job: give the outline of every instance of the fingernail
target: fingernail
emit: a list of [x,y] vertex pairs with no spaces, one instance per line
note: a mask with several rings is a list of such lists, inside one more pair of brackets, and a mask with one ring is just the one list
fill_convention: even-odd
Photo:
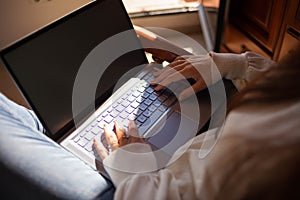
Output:
[[185,95],[181,94],[180,94],[178,99],[179,101],[183,101],[185,99]]
[[162,86],[158,85],[160,86],[155,87],[154,90],[157,91],[161,90],[162,88]]

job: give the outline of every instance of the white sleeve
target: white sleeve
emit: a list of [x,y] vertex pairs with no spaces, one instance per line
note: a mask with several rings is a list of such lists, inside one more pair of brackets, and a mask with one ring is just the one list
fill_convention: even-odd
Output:
[[178,184],[174,175],[170,170],[166,169],[157,170],[157,166],[156,159],[149,145],[138,143],[132,143],[116,150],[110,154],[111,155],[104,160],[104,167],[109,174],[116,188],[114,199],[125,199],[123,200],[132,199],[130,200],[139,199],[137,200],[144,199],[144,200],[151,199],[181,199]]
[[136,174],[149,173],[157,171],[157,164],[155,156],[151,148],[148,144],[140,143],[132,143],[119,148],[111,153],[108,157],[103,160],[104,167],[110,176],[116,188],[123,180]]
[[210,52],[209,54],[217,66],[224,78],[228,79],[233,81],[238,90],[241,90],[246,84],[254,79],[260,75],[263,72],[267,71],[275,62],[264,57],[258,54],[251,52],[247,52],[242,54],[222,53],[218,53]]
[[[201,189],[204,183],[202,177],[205,170],[205,166],[206,160],[199,154],[206,153],[211,148],[211,144],[216,141],[215,135],[218,129],[213,129],[194,138],[178,149],[170,160],[170,163],[166,164],[166,166],[158,170],[151,168],[156,166],[160,156],[158,156],[156,160],[153,154],[144,155],[139,158],[130,154],[124,157],[121,149],[115,150],[109,157],[104,160],[106,164],[105,167],[116,186],[115,199],[140,199],[146,200],[155,199],[197,199],[202,198]],[[148,152],[149,145],[134,143],[124,146],[127,151],[132,150],[142,152]],[[131,172],[129,173],[125,166],[130,167]],[[205,150],[203,152],[199,151],[199,149]],[[120,166],[124,167],[121,170]],[[145,156],[146,159],[142,158]]]
[[138,199],[136,200],[145,199],[143,200],[152,199],[164,199],[181,200],[180,187],[177,181],[172,172],[167,169],[162,169],[158,173],[142,174],[136,175],[126,179],[120,184],[115,193],[114,199],[118,199],[119,200],[123,199],[125,200],[129,199],[133,200]]

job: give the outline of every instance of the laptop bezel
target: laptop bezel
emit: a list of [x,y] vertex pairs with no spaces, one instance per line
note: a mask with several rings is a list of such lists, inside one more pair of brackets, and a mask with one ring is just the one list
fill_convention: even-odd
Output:
[[[0,56],[1,60],[18,88],[31,108],[35,113],[43,125],[43,126],[46,131],[46,135],[55,141],[58,141],[65,137],[74,131],[76,128],[73,120],[70,121],[61,128],[55,133],[51,133],[50,129],[45,122],[37,109],[24,88],[13,71],[10,67],[9,63],[7,63],[4,57],[6,53],[7,53],[15,49],[33,39],[43,34],[57,26],[82,13],[86,11],[100,3],[107,0],[96,0],[90,2],[59,18],[41,28],[34,31],[26,37],[22,38],[9,46],[0,51]],[[129,30],[134,30],[132,23],[128,14],[125,14],[128,25]],[[121,7],[124,13],[127,13],[126,9],[123,4],[121,0],[118,0]],[[90,113],[81,120],[83,122],[90,117],[94,113]],[[148,61],[146,55],[144,53],[144,57],[145,65]],[[96,106],[101,107],[101,104]],[[110,96],[113,94],[109,95]]]

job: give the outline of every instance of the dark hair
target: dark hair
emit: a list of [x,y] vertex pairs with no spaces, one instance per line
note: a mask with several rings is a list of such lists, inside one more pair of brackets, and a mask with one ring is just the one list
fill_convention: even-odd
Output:
[[[220,181],[218,191],[215,195],[215,199],[300,199],[300,194],[299,190],[300,184],[300,141],[297,136],[300,129],[300,120],[294,116],[280,122],[287,124],[282,124],[278,121],[274,122],[274,127],[270,127],[269,131],[276,131],[282,133],[277,136],[267,137],[258,137],[258,139],[250,139],[242,134],[229,134],[221,139],[215,149],[217,155],[213,160],[212,164],[208,168],[214,172],[213,176],[218,177]],[[272,106],[276,104],[286,103],[297,104],[300,100],[300,48],[298,45],[281,61],[251,83],[233,99],[231,106],[231,110],[248,106],[258,105],[264,107]],[[264,136],[266,129],[259,127],[247,131],[260,136]],[[212,174],[209,173],[205,178],[210,184]],[[293,135],[293,140],[284,140],[292,135]],[[235,130],[242,133],[246,130]],[[290,125],[286,122],[292,122]],[[212,185],[208,184],[208,187]]]

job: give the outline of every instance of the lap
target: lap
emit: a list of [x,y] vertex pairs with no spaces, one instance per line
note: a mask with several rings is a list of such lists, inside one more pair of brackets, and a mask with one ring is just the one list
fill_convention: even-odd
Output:
[[[36,117],[31,111],[12,102],[0,94],[0,167],[3,167],[10,172],[26,182],[31,184],[43,191],[60,198],[77,199],[90,199],[97,198],[103,195],[112,199],[114,189],[110,181],[107,180],[72,154],[67,151],[47,137],[42,133],[43,129]],[[12,178],[8,182],[14,184]]]

